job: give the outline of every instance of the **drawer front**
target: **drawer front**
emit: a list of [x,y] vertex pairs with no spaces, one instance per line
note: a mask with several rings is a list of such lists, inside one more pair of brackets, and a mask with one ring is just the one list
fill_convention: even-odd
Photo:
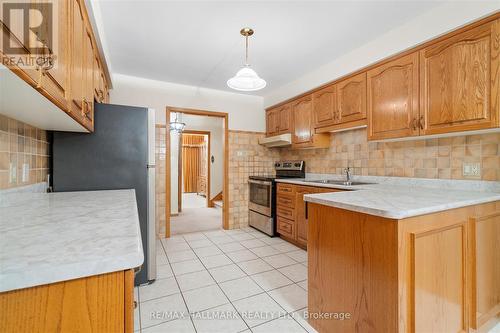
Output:
[[295,186],[291,184],[287,184],[279,183],[277,187],[277,193],[294,194],[295,192]]
[[294,222],[285,218],[281,217],[278,217],[277,224],[278,233],[289,238],[294,239],[295,235],[295,229]]
[[295,216],[294,211],[294,209],[287,207],[281,206],[277,206],[277,214],[278,216],[293,220]]
[[277,205],[279,206],[283,206],[291,208],[294,208],[294,197],[289,195],[288,195],[281,194],[277,196]]

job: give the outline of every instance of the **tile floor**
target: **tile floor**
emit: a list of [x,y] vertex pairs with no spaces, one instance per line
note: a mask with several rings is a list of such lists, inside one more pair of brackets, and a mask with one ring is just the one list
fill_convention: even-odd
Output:
[[251,228],[232,230],[216,230],[176,235],[169,239],[162,240],[157,249],[158,263],[158,280],[151,285],[135,288],[135,296],[139,305],[135,311],[135,331],[144,333],[159,332],[209,332],[220,333],[253,332],[257,333],[300,332],[317,332],[303,319],[307,306],[307,255],[305,251],[278,238],[272,238]]

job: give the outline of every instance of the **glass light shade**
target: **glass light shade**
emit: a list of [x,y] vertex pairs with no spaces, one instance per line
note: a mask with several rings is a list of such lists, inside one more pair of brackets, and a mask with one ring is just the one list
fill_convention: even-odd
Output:
[[185,123],[180,122],[176,121],[172,122],[170,122],[170,130],[175,132],[179,133],[183,131],[185,126]]
[[227,81],[227,85],[231,88],[240,91],[256,91],[262,89],[266,86],[266,81],[259,77],[255,71],[248,66],[245,66],[238,71],[235,76]]

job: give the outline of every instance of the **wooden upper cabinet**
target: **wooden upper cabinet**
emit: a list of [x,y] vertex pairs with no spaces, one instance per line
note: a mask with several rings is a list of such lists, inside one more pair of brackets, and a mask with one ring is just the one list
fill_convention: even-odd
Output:
[[312,99],[311,95],[307,95],[292,103],[292,109],[294,122],[292,140],[292,144],[307,144],[311,142],[312,138]]
[[418,120],[419,115],[418,66],[418,53],[416,52],[383,64],[367,72],[367,91],[368,129],[368,138],[372,140],[405,137],[419,135]]
[[456,35],[426,48],[420,51],[421,126],[421,134],[436,134],[448,132],[484,129],[498,126],[498,121],[500,105],[500,20],[496,20]]
[[277,135],[279,131],[279,113],[277,109],[271,109],[266,111],[266,135],[269,136]]
[[337,123],[346,123],[366,119],[367,98],[366,87],[366,72],[351,77],[336,84],[337,88],[337,102],[338,116]]
[[93,128],[94,96],[94,57],[95,51],[93,46],[92,35],[91,31],[85,28],[85,33],[84,48],[85,52],[84,61],[84,75],[85,79],[84,88],[84,112],[85,120],[87,127]]
[[291,106],[290,104],[286,104],[278,109],[278,123],[279,121],[278,128],[279,134],[287,133],[291,132],[292,114],[291,110]]
[[70,73],[71,81],[71,111],[74,117],[83,121],[84,109],[84,102],[85,94],[84,89],[85,75],[84,52],[85,31],[83,9],[79,0],[72,0],[71,3],[72,7],[71,34],[71,75]]
[[337,103],[337,89],[336,85],[330,85],[318,91],[314,92],[312,96],[313,102],[313,106],[314,128],[319,128],[331,125],[337,122],[339,118],[338,114]]

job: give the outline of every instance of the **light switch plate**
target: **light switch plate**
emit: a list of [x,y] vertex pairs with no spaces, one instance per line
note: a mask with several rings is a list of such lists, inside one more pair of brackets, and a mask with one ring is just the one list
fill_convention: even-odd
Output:
[[479,177],[481,174],[481,168],[480,163],[463,163],[463,176],[466,177]]

